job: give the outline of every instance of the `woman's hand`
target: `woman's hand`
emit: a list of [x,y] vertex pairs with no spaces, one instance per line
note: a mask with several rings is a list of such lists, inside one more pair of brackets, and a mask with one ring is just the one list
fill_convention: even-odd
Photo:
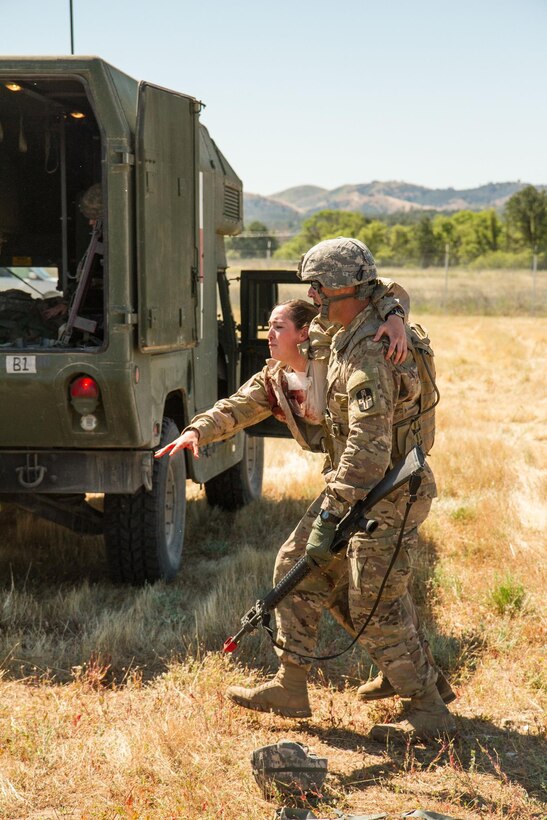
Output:
[[390,343],[385,356],[386,360],[392,358],[393,364],[399,364],[404,362],[406,358],[408,349],[407,340],[405,330],[405,324],[402,318],[396,315],[392,315],[379,327],[373,341],[379,341],[383,335],[388,336]]
[[199,447],[198,449],[199,433],[193,429],[188,429],[173,441],[155,452],[154,457],[159,458],[163,457],[167,452],[171,456],[182,449],[191,449],[195,458],[199,458]]

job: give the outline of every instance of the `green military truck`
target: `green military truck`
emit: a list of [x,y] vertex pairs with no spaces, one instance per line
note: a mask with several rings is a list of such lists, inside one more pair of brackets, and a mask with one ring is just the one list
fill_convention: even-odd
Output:
[[[187,478],[204,485],[209,502],[233,509],[257,497],[262,490],[263,438],[241,434],[205,449],[198,461],[185,454],[154,461],[153,450],[173,439],[193,415],[234,391],[251,365],[242,363],[241,339],[230,301],[224,238],[242,229],[242,184],[198,118],[202,105],[194,98],[133,79],[97,57],[1,58],[0,64],[0,501],[10,502],[80,533],[103,534],[113,580],[134,583],[173,578],[180,566],[184,535]],[[242,319],[248,337],[260,335],[249,329],[265,322],[259,287],[254,297],[245,296]],[[91,219],[81,204],[90,188],[100,195]],[[104,494],[104,513],[87,503],[91,494]],[[268,288],[263,292],[269,304],[275,292]]]

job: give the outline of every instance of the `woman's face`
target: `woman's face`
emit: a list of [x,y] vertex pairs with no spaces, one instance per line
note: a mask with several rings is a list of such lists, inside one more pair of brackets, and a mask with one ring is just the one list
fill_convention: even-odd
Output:
[[289,317],[289,309],[282,305],[275,308],[272,312],[269,321],[268,341],[271,357],[282,362],[291,362],[298,354],[297,345],[308,338],[308,330],[307,326],[300,329],[297,329],[294,323]]

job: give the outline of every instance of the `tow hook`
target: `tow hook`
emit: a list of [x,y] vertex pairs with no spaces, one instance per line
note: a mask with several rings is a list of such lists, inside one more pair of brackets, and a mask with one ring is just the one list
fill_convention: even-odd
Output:
[[21,486],[27,489],[31,489],[39,486],[43,480],[48,468],[38,464],[38,454],[27,454],[25,466],[17,467],[15,471],[19,482]]

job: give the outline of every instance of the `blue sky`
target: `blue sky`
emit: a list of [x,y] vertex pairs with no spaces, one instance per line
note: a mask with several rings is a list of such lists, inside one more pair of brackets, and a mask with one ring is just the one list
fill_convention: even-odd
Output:
[[[304,183],[333,188],[343,184],[395,179],[433,187],[467,188],[491,182],[517,180],[547,185],[547,0],[330,0],[277,0],[273,3],[215,0],[73,0],[75,54],[97,54],[131,75],[193,95],[207,104],[202,119],[250,192],[268,195]],[[3,54],[70,54],[69,0],[0,0]]]

